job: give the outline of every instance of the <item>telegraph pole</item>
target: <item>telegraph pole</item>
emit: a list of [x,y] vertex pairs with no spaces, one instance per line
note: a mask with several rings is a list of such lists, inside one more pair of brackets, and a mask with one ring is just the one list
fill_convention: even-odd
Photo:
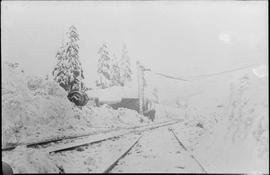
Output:
[[135,62],[137,63],[137,67],[138,81],[138,90],[139,106],[139,114],[143,115],[144,98],[144,85],[145,87],[144,80],[144,72],[146,71],[150,71],[150,69],[147,69],[141,65],[139,61]]
[[139,106],[139,114],[143,115],[143,97],[142,93],[143,95],[142,80],[142,72],[141,67],[139,61],[135,62],[137,63],[137,72],[138,86],[138,90]]

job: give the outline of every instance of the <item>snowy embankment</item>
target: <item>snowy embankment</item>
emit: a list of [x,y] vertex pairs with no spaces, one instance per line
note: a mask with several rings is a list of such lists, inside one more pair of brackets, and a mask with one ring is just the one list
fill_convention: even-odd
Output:
[[[156,120],[161,121],[172,119],[183,119],[184,122],[174,127],[177,135],[185,145],[200,162],[209,173],[221,172],[230,173],[267,173],[269,168],[268,164],[269,146],[269,128],[268,114],[269,108],[267,91],[268,87],[267,77],[259,78],[250,72],[244,72],[232,78],[225,79],[219,78],[221,83],[218,88],[216,83],[203,94],[193,97],[188,100],[188,105],[184,108],[176,108],[160,105],[156,105]],[[149,122],[146,118],[142,118],[136,111],[124,109],[114,110],[104,106],[99,108],[86,106],[80,110],[73,104],[67,100],[65,92],[57,84],[47,79],[26,77],[18,65],[12,64],[2,64],[2,148],[9,145],[42,140],[46,139],[100,131],[131,127]],[[31,172],[35,173],[60,172],[61,168],[59,169],[54,161],[44,152],[40,149],[32,149],[19,146],[9,154],[2,156],[2,159],[11,165],[15,173],[27,173]],[[141,119],[146,122],[140,123]],[[219,88],[227,86],[227,88]]]
[[[222,92],[214,94],[209,93],[197,97],[190,101],[184,127],[178,129],[179,133],[187,146],[192,151],[195,156],[204,166],[209,173],[219,172],[234,173],[267,173],[269,170],[268,162],[269,148],[269,127],[268,114],[269,108],[267,91],[268,87],[267,77],[261,78],[256,77],[251,71],[245,71],[241,76],[235,77],[231,81],[230,85],[226,92]],[[226,97],[221,97],[221,93],[229,95]],[[203,103],[197,103],[201,101]]]
[[66,98],[67,94],[60,86],[53,81],[45,78],[27,76],[18,64],[4,63],[2,65],[2,148],[14,145],[36,142],[43,140],[72,136],[88,133],[92,133],[136,126],[150,122],[146,119],[139,115],[136,111],[125,109],[114,110],[106,106],[99,107],[85,106],[81,109],[78,108]]
[[[86,134],[93,134],[106,132],[114,130],[129,128],[148,124],[151,121],[135,112],[137,111],[121,108],[115,110],[105,105],[99,107],[95,107],[88,105],[79,109],[67,99],[67,93],[53,81],[47,78],[27,76],[18,63],[13,64],[7,62],[2,64],[2,149],[7,147],[53,139]],[[13,169],[14,173],[58,173],[62,171],[46,152],[41,149],[32,149],[22,145],[9,152],[2,152],[2,160],[8,163]],[[161,117],[156,121],[162,121],[167,120]]]
[[175,120],[184,120],[185,118],[185,111],[181,109],[174,107],[166,105],[159,104],[155,104],[155,108],[156,112],[155,120],[158,121]]

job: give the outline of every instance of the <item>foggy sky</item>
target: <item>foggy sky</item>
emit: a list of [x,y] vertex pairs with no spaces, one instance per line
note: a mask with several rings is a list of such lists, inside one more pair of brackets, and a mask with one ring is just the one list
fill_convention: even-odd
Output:
[[98,51],[103,42],[107,42],[111,52],[120,57],[123,44],[126,44],[133,66],[137,60],[153,70],[164,73],[177,76],[194,75],[221,71],[257,63],[265,63],[267,59],[267,2],[230,2],[224,1],[220,2],[214,1],[205,2],[195,1],[189,2],[181,1],[165,2],[167,1],[147,2],[138,1],[134,2],[99,2],[95,1],[91,2],[82,1],[78,2],[25,2],[2,2],[2,27],[2,61],[6,60],[19,62],[29,74],[43,75],[50,74],[56,62],[55,54],[61,45],[64,34],[70,25],[75,25],[80,35],[80,58],[82,62],[87,84],[91,85],[96,78]]

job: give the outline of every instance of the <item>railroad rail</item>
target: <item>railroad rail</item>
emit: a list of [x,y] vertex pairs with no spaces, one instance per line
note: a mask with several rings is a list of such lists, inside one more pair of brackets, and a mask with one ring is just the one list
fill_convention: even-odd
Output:
[[[105,167],[103,173],[109,173],[117,166],[118,162],[122,159],[131,151],[133,147],[137,145],[139,141],[142,137],[142,135],[140,135],[134,142],[127,147],[128,148],[122,149],[125,151],[122,151],[116,159],[112,161],[110,165],[109,164],[106,169]],[[174,137],[177,141],[179,144],[198,165],[204,173],[208,173],[207,172],[200,162],[196,159],[194,155],[192,155],[192,154],[183,143],[183,142],[180,141],[179,137],[175,134],[174,130],[170,127],[168,127],[168,131],[172,133]]]
[[[52,139],[46,139],[46,140],[29,143],[20,144],[14,145],[8,147],[2,148],[2,151],[10,151],[14,149],[18,146],[25,146],[29,148],[33,148],[46,145],[46,144],[57,143],[58,147],[53,149],[53,148],[48,149],[49,153],[53,152],[57,152],[72,149],[81,146],[96,143],[110,139],[116,138],[130,133],[137,132],[141,132],[145,130],[149,130],[164,126],[175,124],[180,122],[183,120],[170,120],[172,121],[158,122],[160,123],[149,124],[122,129],[119,130],[107,131],[105,133],[99,134],[95,134],[94,136],[93,132],[79,135],[68,136],[60,137]],[[57,142],[65,142],[63,141],[67,141],[74,142],[71,144],[64,143],[62,144]]]
[[73,143],[69,144],[63,143],[65,144],[60,144],[55,147],[49,147],[47,150],[48,153],[55,153],[63,151],[72,150],[79,147],[93,144],[108,140],[110,140],[116,138],[133,133],[139,133],[167,126],[176,124],[182,121],[183,120],[175,120],[177,121],[164,122],[152,125],[145,126],[136,128],[137,129],[133,129],[117,132],[105,134],[102,134],[89,137],[82,140],[74,141]]
[[[56,153],[64,151],[72,150],[78,148],[82,146],[85,146],[113,139],[122,137],[122,136],[134,133],[139,135],[135,138],[136,139],[130,141],[122,150],[116,157],[111,160],[107,161],[100,169],[100,172],[105,173],[110,173],[117,166],[119,161],[125,157],[139,142],[145,132],[157,129],[158,128],[164,127],[168,127],[168,132],[170,132],[187,154],[186,155],[190,156],[202,170],[202,172],[207,173],[207,172],[200,162],[198,160],[188,149],[179,138],[174,131],[172,127],[173,125],[178,123],[182,121],[183,120],[175,120],[173,121],[169,121],[157,123],[155,124],[142,126],[127,130],[118,132],[111,132],[103,135],[99,134],[89,137],[82,138],[82,140],[73,140],[73,142],[68,144],[64,143],[59,144],[45,148],[44,148],[48,154]],[[36,143],[28,145],[28,147],[35,146],[39,145]],[[42,145],[45,142],[41,142]]]
[[120,160],[126,156],[139,141],[141,139],[142,135],[140,135],[135,141],[135,142],[130,145],[125,149],[122,150],[124,150],[116,160],[112,161],[112,163],[102,172],[105,173],[110,173],[113,168],[114,170],[114,168]]
[[204,173],[208,173],[207,172],[200,162],[199,162],[197,158],[195,158],[195,157],[187,148],[183,143],[184,142],[181,142],[178,136],[177,136],[172,128],[168,128],[168,130],[172,133],[174,137],[182,148],[186,151],[193,160],[197,163]]

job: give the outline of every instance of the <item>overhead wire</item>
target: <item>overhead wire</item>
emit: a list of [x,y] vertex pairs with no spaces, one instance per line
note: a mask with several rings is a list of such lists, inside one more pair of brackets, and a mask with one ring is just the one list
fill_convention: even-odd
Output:
[[228,73],[237,71],[245,69],[252,67],[256,65],[259,65],[257,64],[250,64],[252,65],[244,66],[232,69],[219,72],[207,74],[203,74],[192,76],[185,76],[188,78],[177,77],[162,73],[151,71],[153,70],[150,70],[151,72],[157,75],[162,76],[166,78],[182,81],[192,81],[197,80],[202,78],[207,77],[215,76]]
[[189,78],[195,78],[206,77],[215,76],[228,73],[237,71],[249,68],[254,66],[258,64],[253,64],[251,65],[245,66],[237,68],[232,69],[219,72],[208,74],[204,74],[193,76],[189,76]]
[[155,74],[168,78],[177,80],[186,81],[190,81],[182,78],[176,77],[175,77],[161,73],[155,73]]

